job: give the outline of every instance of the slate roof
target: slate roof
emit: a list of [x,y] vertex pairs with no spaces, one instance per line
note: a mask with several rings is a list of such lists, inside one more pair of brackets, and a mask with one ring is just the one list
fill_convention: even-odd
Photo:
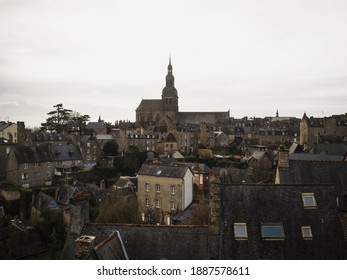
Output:
[[12,125],[14,123],[6,122],[0,122],[0,131],[5,129]]
[[[334,186],[321,184],[313,185],[268,185],[242,184],[240,185],[222,185],[221,209],[222,217],[221,225],[222,237],[221,245],[222,259],[287,259],[291,260],[300,259],[346,259],[346,248],[336,202],[336,194]],[[261,223],[278,223],[283,225],[285,236],[284,240],[274,241],[264,240],[261,235]],[[247,240],[235,240],[234,231],[234,223],[246,223],[248,236]],[[302,193],[313,193],[317,204],[317,209],[304,209],[302,199]],[[304,240],[301,231],[301,226],[310,226],[313,234],[312,240]]]
[[138,110],[144,109],[149,110],[162,110],[162,100],[160,99],[142,99],[142,100],[137,109]]
[[140,169],[137,174],[140,175],[155,176],[162,177],[183,178],[189,169],[188,167],[178,166],[174,166],[156,165],[144,164]]
[[229,120],[229,112],[178,112],[178,122],[180,123],[184,123],[199,124],[202,122],[208,123],[212,123],[213,124],[219,122],[217,121],[222,121]]
[[158,260],[162,259],[185,260],[191,260],[208,259],[208,235],[209,231],[207,226],[168,226],[146,225],[96,224],[87,224],[83,229],[82,233],[96,237],[95,241],[96,245],[102,242],[116,230],[119,232],[124,244],[127,253],[130,260]]
[[86,125],[86,129],[103,129],[105,126],[104,122],[90,122]]
[[302,161],[342,161],[344,160],[344,156],[332,155],[330,155],[325,152],[321,152],[320,154],[304,153],[296,153],[292,154],[289,156],[289,160],[295,161],[293,160]]
[[24,163],[46,162],[51,162],[53,161],[53,157],[49,148],[49,146],[45,145],[43,146],[32,147],[26,146],[15,146],[14,148],[14,152],[16,157],[19,164]]
[[82,160],[82,156],[78,146],[76,145],[52,145],[51,148],[52,153],[55,161],[63,161],[78,160]]
[[40,209],[42,211],[47,210],[45,209],[60,210],[60,208],[58,204],[54,199],[54,198],[45,193],[41,191],[39,193],[35,195],[34,200],[32,206],[36,208],[36,209]]
[[127,260],[129,259],[120,234],[118,231],[113,231],[110,236],[96,246],[94,248],[94,258],[98,260]]
[[293,160],[289,160],[289,174],[287,177],[288,181],[283,181],[283,183],[294,184],[320,184],[334,184],[336,187],[336,192],[339,194],[347,194],[347,162],[343,161],[315,161]]
[[316,118],[310,117],[312,118],[307,119],[307,123],[309,127],[324,127],[324,125],[323,118]]
[[318,154],[322,153],[326,153],[328,155],[345,156],[347,153],[347,146],[343,144],[315,144],[315,146],[311,149],[310,153]]
[[31,134],[31,137],[32,141],[61,141],[66,140],[65,136],[63,134],[59,133],[47,133],[41,132],[39,133],[35,133]]

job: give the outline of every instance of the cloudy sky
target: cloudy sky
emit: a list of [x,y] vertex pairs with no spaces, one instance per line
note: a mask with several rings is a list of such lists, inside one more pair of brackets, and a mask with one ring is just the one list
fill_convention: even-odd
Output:
[[90,116],[92,121],[96,121],[99,115],[106,121],[113,122],[120,119],[135,120],[135,110],[142,99],[160,98],[165,82],[169,57],[171,53],[180,111],[230,111],[231,116],[239,118],[247,115],[261,117],[274,115],[277,109],[282,116],[302,116],[304,112],[316,117],[347,112],[347,0],[341,0],[181,0],[169,1],[163,0],[0,0],[0,120],[25,121],[27,126],[34,127],[45,121],[47,114],[55,104],[62,103],[65,107]]

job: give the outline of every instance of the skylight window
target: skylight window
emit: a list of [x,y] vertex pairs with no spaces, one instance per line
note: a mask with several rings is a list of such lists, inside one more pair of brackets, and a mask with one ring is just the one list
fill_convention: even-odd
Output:
[[268,240],[284,240],[285,238],[285,234],[283,226],[281,223],[265,223],[261,225],[261,230],[262,238]]
[[302,193],[302,199],[304,208],[309,209],[313,209],[317,208],[317,205],[314,194],[312,193]]
[[156,174],[159,175],[162,173],[162,170],[158,170]]
[[240,240],[244,240],[248,238],[247,227],[246,223],[234,223],[234,235],[235,239]]
[[301,228],[302,236],[304,240],[312,240],[313,238],[312,231],[310,226],[302,226]]

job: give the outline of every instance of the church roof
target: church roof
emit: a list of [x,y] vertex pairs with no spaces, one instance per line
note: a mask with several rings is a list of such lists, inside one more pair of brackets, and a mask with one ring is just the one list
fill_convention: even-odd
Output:
[[199,124],[203,122],[208,123],[215,123],[219,121],[229,120],[229,112],[227,111],[225,112],[179,112],[178,115],[178,120],[180,123],[184,123]]
[[138,110],[144,109],[149,110],[149,109],[154,110],[161,110],[162,108],[162,100],[160,99],[142,99],[141,103],[140,104],[137,109]]

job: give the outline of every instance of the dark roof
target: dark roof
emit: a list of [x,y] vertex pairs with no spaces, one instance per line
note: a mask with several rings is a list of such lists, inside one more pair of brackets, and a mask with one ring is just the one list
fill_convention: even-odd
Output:
[[317,118],[309,117],[311,118],[307,119],[307,123],[309,127],[324,127],[323,118]]
[[82,160],[82,156],[78,146],[76,145],[52,145],[51,148],[52,153],[55,161],[61,161],[78,160]]
[[213,124],[219,122],[217,121],[222,121],[229,120],[229,112],[178,112],[178,122],[180,123],[184,123],[199,124],[203,122]]
[[138,172],[138,175],[156,176],[161,177],[165,177],[182,178],[184,177],[186,173],[189,169],[188,167],[180,166],[176,166],[156,165],[144,164],[140,169]]
[[208,259],[208,227],[204,226],[167,226],[145,225],[134,225],[100,224],[89,224],[84,227],[83,234],[91,235],[96,237],[95,242],[97,244],[105,240],[112,233],[116,230],[119,232],[124,244],[126,250],[130,259],[151,260],[169,259],[180,260],[191,260]]
[[138,110],[143,110],[141,109],[150,110],[162,110],[162,100],[160,99],[142,99],[142,100],[137,109]]
[[40,133],[35,133],[31,134],[31,137],[32,141],[62,141],[66,140],[65,136],[63,134],[59,133],[54,133],[38,132]]
[[332,155],[330,155],[325,152],[321,152],[320,154],[304,153],[294,153],[289,156],[289,160],[295,161],[293,160],[304,161],[342,161],[344,160],[344,156]]
[[171,133],[166,133],[168,134],[164,135],[163,140],[165,142],[177,142],[175,136]]
[[94,248],[94,258],[100,260],[128,260],[128,256],[121,237],[118,231],[113,231],[110,236],[96,246]]
[[323,153],[328,154],[326,155],[345,156],[347,153],[347,149],[346,145],[342,144],[315,144],[315,146],[311,149],[310,153],[318,154]]
[[103,129],[105,126],[104,122],[90,122],[86,125],[86,129]]
[[7,122],[0,122],[0,131],[5,129],[12,125],[13,124],[15,123]]
[[[222,243],[222,259],[344,259],[346,255],[346,250],[336,202],[336,195],[334,186],[321,184],[313,185],[227,185],[221,186],[222,195],[221,199],[222,225],[223,236]],[[261,227],[262,223],[276,223],[283,225],[285,236],[282,241],[271,241],[263,240],[261,233]],[[247,223],[248,239],[242,241],[234,239],[234,223]],[[317,204],[317,209],[307,209],[303,208],[302,193],[313,193]],[[311,226],[313,240],[304,240],[301,231],[301,226]]]
[[347,162],[343,161],[313,161],[293,160],[289,160],[289,170],[288,181],[282,183],[295,184],[311,184],[309,183],[318,184],[320,183],[325,184],[334,184],[336,187],[336,192],[339,194],[343,194],[347,193]]
[[44,146],[31,147],[27,146],[15,146],[14,148],[14,152],[17,159],[18,163],[26,163],[45,162],[49,162],[53,161],[53,157],[48,146],[44,144]]
[[34,198],[32,206],[43,211],[47,209],[58,210],[60,210],[60,208],[58,204],[54,199],[54,198],[45,193],[41,191],[39,193],[34,196]]

